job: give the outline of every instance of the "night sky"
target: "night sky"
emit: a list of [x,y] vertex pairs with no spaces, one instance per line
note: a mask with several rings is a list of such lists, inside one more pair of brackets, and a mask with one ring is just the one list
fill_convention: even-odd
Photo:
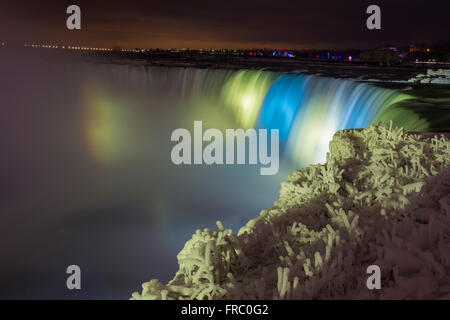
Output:
[[[450,28],[450,19],[448,15],[448,0],[386,0],[366,1],[346,0],[282,1],[278,0],[264,1],[213,1],[181,1],[175,0],[155,1],[151,0],[143,1],[130,0],[124,1],[47,0],[39,1],[9,0],[0,2],[0,41],[7,41],[11,43],[44,43],[111,47],[116,45],[126,48],[144,47],[161,48],[187,47],[194,48],[250,48],[255,47],[300,49],[309,48],[371,48],[378,45],[387,44],[430,43],[449,40]],[[67,18],[66,7],[72,4],[80,5],[82,14],[82,31],[70,31],[66,29],[65,22]],[[371,4],[376,4],[381,7],[382,19],[382,31],[369,31],[366,27],[366,7]]]

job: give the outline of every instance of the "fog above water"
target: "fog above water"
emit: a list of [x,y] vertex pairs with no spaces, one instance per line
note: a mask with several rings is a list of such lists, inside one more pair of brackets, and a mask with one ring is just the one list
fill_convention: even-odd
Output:
[[[192,130],[193,120],[201,120],[213,127],[226,126],[230,120],[206,101],[190,102],[174,94],[178,89],[162,83],[150,91],[147,73],[137,70],[129,71],[127,66],[95,65],[64,62],[53,63],[45,60],[25,61],[14,58],[0,75],[2,91],[1,137],[0,208],[1,217],[0,230],[0,298],[128,298],[132,291],[139,289],[142,282],[155,277],[168,282],[177,270],[176,255],[197,228],[214,227],[217,219],[235,230],[277,199],[280,181],[287,176],[281,169],[278,176],[259,176],[259,166],[174,166],[170,160],[171,133],[176,127]],[[82,272],[82,291],[69,291],[66,287],[66,267],[72,264],[80,265]],[[162,74],[170,77],[170,70],[159,70]]]

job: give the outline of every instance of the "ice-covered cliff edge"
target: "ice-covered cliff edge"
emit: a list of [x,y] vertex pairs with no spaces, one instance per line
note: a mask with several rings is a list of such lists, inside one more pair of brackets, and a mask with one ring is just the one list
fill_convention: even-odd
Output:
[[[282,186],[279,199],[272,208],[262,211],[260,216],[250,221],[236,235],[217,222],[218,230],[197,230],[178,256],[179,270],[172,281],[165,285],[155,279],[143,284],[141,293],[134,292],[131,299],[299,299],[366,298],[370,299],[405,298],[450,298],[450,168],[450,141],[443,136],[409,134],[401,129],[394,129],[381,125],[362,130],[352,130],[337,132],[330,143],[331,154],[324,165],[313,165],[294,172]],[[381,290],[368,290],[366,286],[366,267],[375,264],[380,266],[382,274]]]
[[426,74],[418,74],[414,77],[408,80],[408,82],[417,83],[422,83],[443,84],[450,84],[450,69],[439,69],[435,71],[432,69],[428,69]]

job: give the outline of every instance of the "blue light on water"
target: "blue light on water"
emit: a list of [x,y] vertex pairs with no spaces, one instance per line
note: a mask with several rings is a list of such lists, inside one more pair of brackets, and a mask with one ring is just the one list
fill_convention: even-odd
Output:
[[296,115],[300,109],[302,99],[304,95],[307,84],[307,76],[301,75],[285,75],[279,77],[272,86],[267,95],[262,105],[256,125],[260,128],[275,129],[279,129],[281,143],[287,142],[292,125]]
[[256,128],[279,129],[280,143],[280,149],[283,154],[288,154],[298,163],[302,165],[324,161],[328,147],[329,142],[336,131],[351,128],[366,128],[384,108],[394,103],[407,98],[404,94],[370,85],[346,80],[294,74],[286,74],[277,78],[268,91],[260,109],[256,123]]

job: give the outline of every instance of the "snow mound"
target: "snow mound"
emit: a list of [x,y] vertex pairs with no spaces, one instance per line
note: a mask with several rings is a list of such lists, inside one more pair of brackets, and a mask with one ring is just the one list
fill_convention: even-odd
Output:
[[[262,211],[260,216],[248,222],[237,235],[218,222],[218,230],[197,230],[178,255],[179,269],[172,281],[165,285],[155,279],[142,285],[143,291],[132,293],[132,299],[372,299],[426,299],[450,298],[450,168],[450,141],[444,137],[409,134],[402,129],[379,125],[362,130],[349,130],[337,132],[330,143],[330,153],[325,164],[313,165],[294,172],[282,186],[279,199],[272,208]],[[375,264],[381,268],[381,290],[370,290],[366,288],[367,267]]]
[[426,74],[418,74],[414,77],[408,80],[408,82],[415,83],[423,83],[444,84],[450,84],[450,69],[437,69],[439,70],[428,69]]

